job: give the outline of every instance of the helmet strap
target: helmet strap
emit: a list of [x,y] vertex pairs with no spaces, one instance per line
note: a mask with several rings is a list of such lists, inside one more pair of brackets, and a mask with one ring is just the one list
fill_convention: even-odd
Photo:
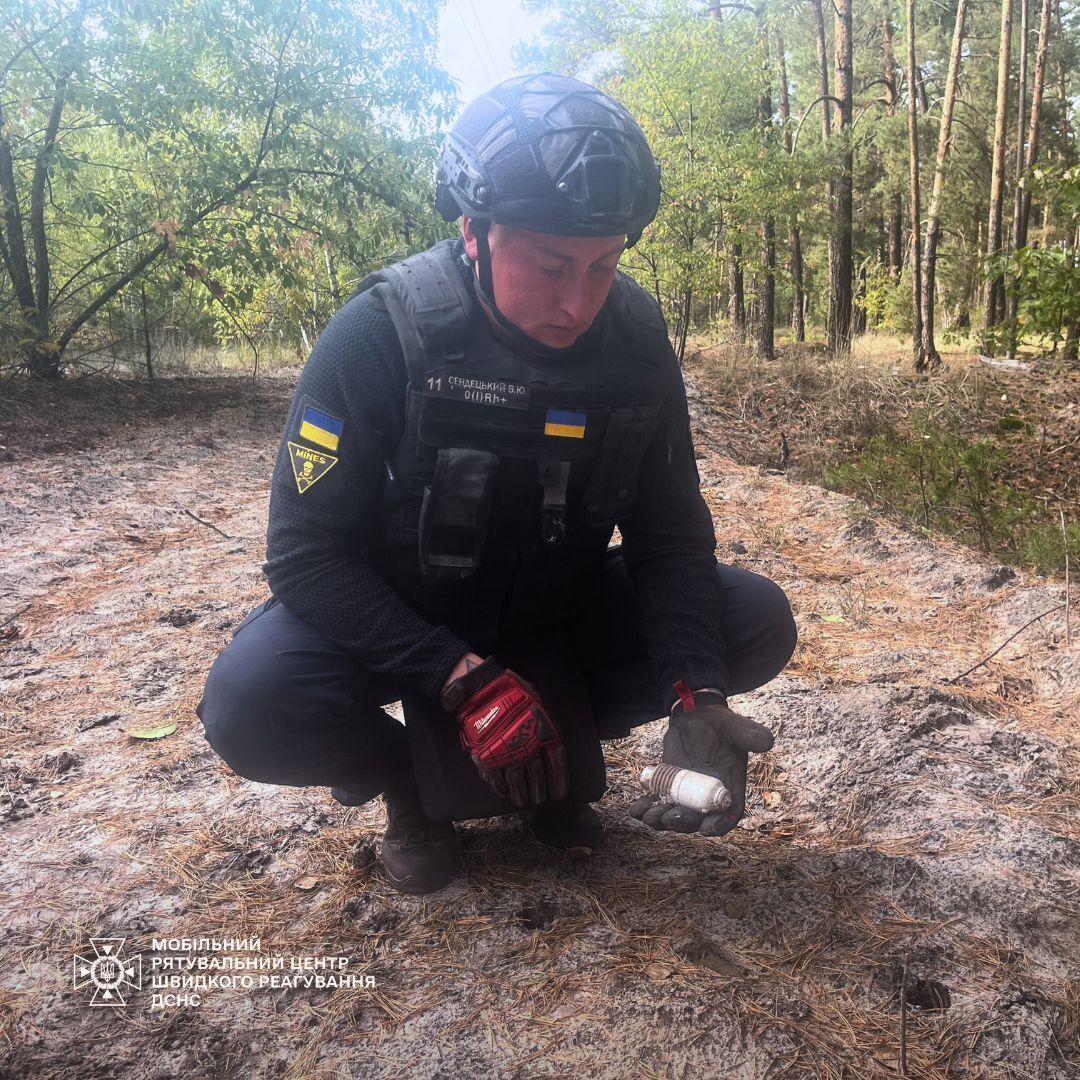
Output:
[[489,242],[489,234],[490,222],[486,220],[479,220],[473,219],[472,228],[477,241],[477,267],[480,290],[482,297],[491,310],[501,317],[495,302],[494,290]]
[[475,283],[477,295],[491,316],[505,340],[513,347],[540,357],[553,358],[569,355],[576,347],[577,342],[566,348],[556,348],[549,346],[527,334],[509,320],[498,308],[495,300],[490,250],[488,236],[490,221],[472,219],[472,229],[477,241],[477,275]]

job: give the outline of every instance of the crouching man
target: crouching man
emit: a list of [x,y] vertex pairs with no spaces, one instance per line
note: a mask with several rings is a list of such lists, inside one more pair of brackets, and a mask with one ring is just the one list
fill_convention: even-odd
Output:
[[[716,562],[714,529],[699,484],[681,372],[656,303],[617,266],[658,211],[659,169],[636,121],[612,98],[573,78],[544,74],[506,80],[469,105],[444,142],[435,205],[447,220],[461,219],[461,235],[372,275],[330,321],[305,366],[285,427],[273,478],[266,569],[273,596],[250,613],[212,667],[199,710],[210,746],[240,775],[265,783],[328,786],[339,803],[359,806],[383,792],[389,819],[380,854],[386,881],[401,891],[426,894],[443,887],[461,870],[454,821],[517,812],[536,838],[557,848],[599,846],[601,819],[592,805],[607,789],[601,743],[667,714],[663,760],[720,778],[733,796],[729,809],[702,815],[646,795],[631,810],[652,827],[721,836],[743,817],[748,753],[770,749],[772,733],[729,709],[726,697],[764,684],[785,666],[795,646],[795,628],[784,592],[766,578]],[[400,699],[406,720],[403,726],[381,708]]]

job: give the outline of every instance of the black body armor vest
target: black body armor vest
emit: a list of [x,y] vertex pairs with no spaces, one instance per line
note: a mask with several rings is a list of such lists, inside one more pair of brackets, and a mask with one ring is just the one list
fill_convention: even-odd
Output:
[[382,542],[373,553],[374,566],[419,613],[476,643],[493,641],[499,631],[536,629],[572,616],[619,520],[635,505],[640,464],[657,428],[674,375],[669,341],[656,304],[634,283],[620,273],[589,335],[595,347],[575,349],[571,356],[546,358],[518,353],[495,337],[474,296],[461,240],[449,240],[368,277],[362,284],[389,311],[402,346],[409,380],[404,435],[385,463]]

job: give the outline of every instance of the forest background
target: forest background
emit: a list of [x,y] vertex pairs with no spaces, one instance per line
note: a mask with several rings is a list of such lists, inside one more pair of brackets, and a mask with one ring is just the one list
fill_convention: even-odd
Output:
[[[526,1],[547,22],[540,42],[519,50],[519,67],[574,73],[604,86],[638,117],[662,166],[664,199],[656,222],[622,263],[662,304],[677,353],[726,411],[735,453],[854,492],[921,529],[950,533],[1004,559],[1054,570],[1080,558],[1080,370],[1080,168],[1076,155],[1080,14],[1068,0],[813,0],[702,4],[688,0]],[[99,375],[138,378],[302,361],[329,318],[366,274],[454,231],[430,207],[439,136],[462,104],[436,53],[439,0],[307,0],[206,3],[201,0],[5,0],[0,55],[0,371],[9,387]]]

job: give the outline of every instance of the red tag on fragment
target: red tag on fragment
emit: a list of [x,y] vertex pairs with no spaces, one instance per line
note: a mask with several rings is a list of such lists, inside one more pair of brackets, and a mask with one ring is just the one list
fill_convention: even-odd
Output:
[[694,694],[681,679],[673,685],[678,694],[683,706],[684,711],[692,711],[695,707],[695,703]]

